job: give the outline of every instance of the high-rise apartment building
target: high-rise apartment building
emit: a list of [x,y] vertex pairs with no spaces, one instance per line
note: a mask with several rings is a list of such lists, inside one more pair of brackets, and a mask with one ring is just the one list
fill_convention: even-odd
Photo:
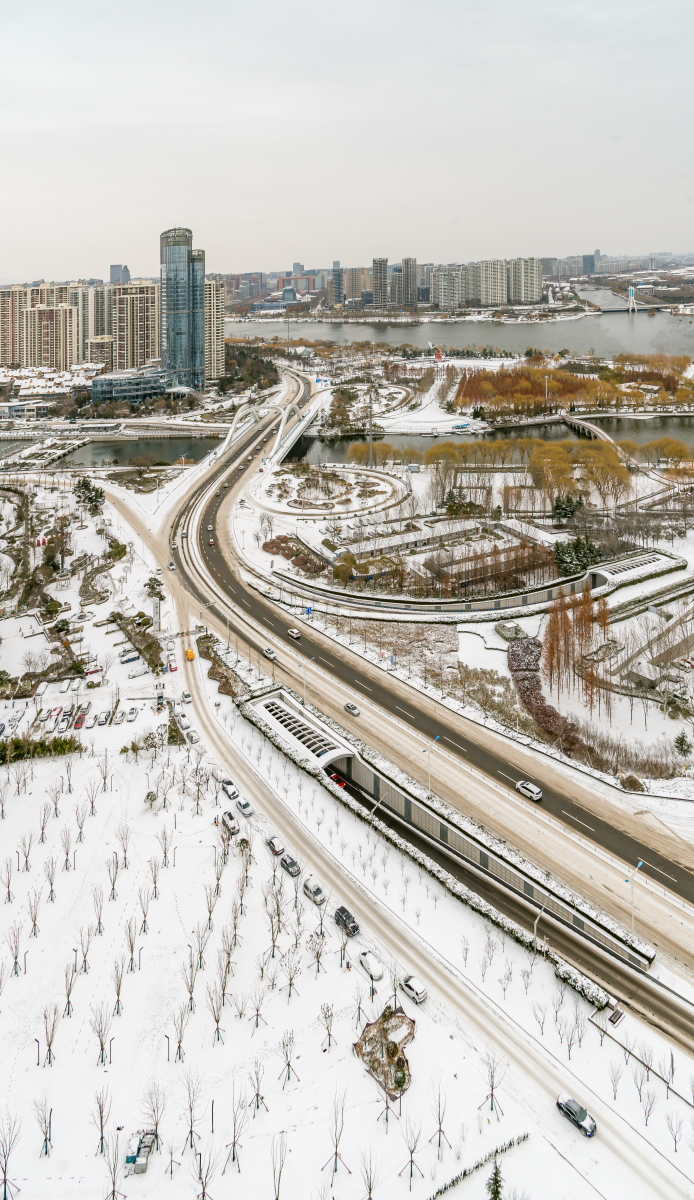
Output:
[[208,277],[205,282],[205,381],[217,380],[225,374],[224,315],[225,309],[225,285],[217,278]]
[[126,284],[130,282],[130,273],[127,265],[121,264],[112,264],[110,267],[110,284]]
[[148,281],[135,281],[126,284],[114,285],[111,289],[112,370],[124,370],[142,367],[147,362],[160,357],[160,284]]
[[418,275],[416,258],[407,257],[402,259],[401,269],[402,271],[402,304],[406,307],[416,307],[417,299]]
[[78,347],[79,312],[76,307],[65,304],[52,306],[39,305],[20,310],[20,338],[24,360],[23,365],[65,371],[78,362]]
[[372,281],[373,303],[375,307],[386,307],[388,303],[388,258],[374,258],[372,265]]
[[299,262],[293,262],[292,274],[298,276],[303,276],[305,272],[304,265]]
[[582,256],[583,262],[583,275],[591,275],[595,274],[595,254],[585,254]]
[[163,369],[175,372],[180,385],[189,386],[198,391],[204,390],[205,378],[205,342],[204,321],[205,299],[205,251],[192,250],[192,230],[179,227],[165,231],[160,238],[161,286],[161,357]]
[[395,265],[392,270],[390,285],[390,304],[401,308],[403,304],[403,274],[401,265]]
[[113,369],[113,335],[98,335],[87,339],[87,362],[97,365],[103,364],[105,372],[110,373]]
[[364,272],[363,268],[348,268],[344,270],[344,300],[359,299],[364,288]]
[[336,305],[340,305],[344,304],[345,297],[344,276],[344,269],[338,266],[333,268],[332,277],[332,304]]
[[540,301],[542,296],[542,261],[537,258],[517,258],[507,261],[507,294],[509,303],[536,303]]
[[465,304],[467,296],[467,270],[465,265],[450,265],[431,268],[429,279],[429,299],[431,303],[438,305],[439,309],[446,311],[451,311]]

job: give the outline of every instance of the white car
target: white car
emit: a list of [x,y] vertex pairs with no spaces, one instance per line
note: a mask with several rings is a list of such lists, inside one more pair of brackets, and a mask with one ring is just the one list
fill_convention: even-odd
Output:
[[319,906],[326,902],[326,896],[321,886],[313,876],[309,876],[304,882],[303,887],[304,894],[315,904]]
[[344,705],[345,710],[351,715],[356,717],[360,715],[360,711],[358,707],[353,703],[349,702]]
[[295,640],[299,639],[301,635],[299,630],[295,628],[289,628],[287,631],[288,636]]
[[187,716],[183,715],[179,718],[179,725],[181,730],[185,731],[190,729],[191,725],[189,720]]
[[133,722],[137,718],[138,712],[137,707],[133,706],[128,710],[127,717],[127,722]]
[[105,710],[98,715],[98,725],[103,726],[107,724],[111,715],[110,710]]
[[84,726],[88,729],[92,729],[96,725],[97,721],[97,714],[91,714],[87,719]]
[[119,709],[116,713],[113,719],[113,725],[119,725],[123,723],[126,715],[125,710]]
[[540,802],[542,799],[542,793],[541,789],[529,781],[521,780],[516,783],[516,790],[527,798],[535,802]]
[[239,794],[238,789],[234,783],[230,778],[222,778],[222,789],[227,797],[230,799],[236,799]]
[[266,843],[273,855],[280,856],[284,854],[284,847],[277,836],[272,836],[267,838]]
[[175,571],[176,567],[175,568],[175,563],[171,560],[168,564],[168,569],[171,571]]
[[407,975],[402,978],[401,988],[409,998],[417,1004],[421,1004],[427,997],[427,991],[423,984],[413,975]]
[[239,798],[236,802],[236,807],[241,814],[248,819],[253,815],[253,808],[247,800]]
[[200,735],[195,729],[191,729],[187,735],[189,742],[192,744],[198,743],[200,740]]
[[267,658],[271,660],[276,660],[277,656],[275,651],[270,648],[265,648],[263,651],[263,655]]
[[66,732],[70,728],[71,720],[70,716],[64,716],[60,721],[57,728],[57,733],[62,734]]
[[222,820],[223,824],[230,835],[233,836],[239,833],[239,826],[232,811],[227,811],[223,813]]
[[359,962],[366,973],[373,981],[378,981],[382,979],[384,975],[384,969],[381,963],[371,951],[366,950],[359,953]]

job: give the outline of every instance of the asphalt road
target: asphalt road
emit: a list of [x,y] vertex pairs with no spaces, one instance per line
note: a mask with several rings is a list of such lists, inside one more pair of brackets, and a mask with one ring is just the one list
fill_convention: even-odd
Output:
[[[516,767],[510,766],[503,753],[495,753],[468,738],[443,706],[435,718],[417,707],[417,695],[413,688],[409,704],[393,693],[386,673],[382,683],[363,670],[357,656],[347,662],[327,649],[323,640],[314,639],[304,624],[298,642],[289,638],[290,617],[238,580],[219,549],[217,518],[226,493],[221,486],[219,496],[212,493],[203,511],[199,529],[200,553],[207,567],[231,603],[248,612],[257,623],[265,626],[271,634],[307,660],[313,659],[339,680],[431,740],[439,738],[449,752],[500,783],[512,786],[522,777]],[[694,874],[680,864],[675,864],[644,842],[636,839],[575,802],[569,795],[544,786],[542,807],[564,825],[587,838],[627,865],[643,864],[639,870],[686,901],[694,902]],[[179,521],[179,528],[184,526],[186,516],[203,491],[210,489],[212,482],[226,478],[235,483],[244,469],[241,464],[230,470],[230,464],[247,453],[246,444],[221,464],[189,499]],[[190,576],[180,556],[175,560],[191,591],[206,604],[210,599]],[[224,609],[220,603],[209,606],[224,623],[228,616],[233,629],[233,611]],[[264,644],[243,630],[242,639],[256,652],[262,654]],[[215,539],[214,548],[207,545],[210,537]]]

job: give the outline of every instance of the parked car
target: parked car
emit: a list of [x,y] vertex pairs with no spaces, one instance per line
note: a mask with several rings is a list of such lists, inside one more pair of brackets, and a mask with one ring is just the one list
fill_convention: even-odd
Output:
[[111,714],[110,710],[103,710],[98,716],[98,725],[103,726],[107,724],[109,720]]
[[138,710],[136,706],[132,706],[128,711],[127,716],[127,722],[134,722],[136,719],[138,714]]
[[71,720],[70,716],[63,716],[60,721],[57,728],[57,733],[62,734],[66,732],[70,728]]
[[0,722],[0,736],[4,733],[5,729],[5,724],[4,722]]
[[128,678],[133,679],[149,673],[149,667],[143,662],[140,666],[136,665],[134,669],[128,673]]
[[192,695],[187,691],[182,692],[182,703],[187,704],[192,703]]
[[584,1107],[571,1097],[562,1093],[557,1099],[557,1106],[564,1116],[568,1118],[587,1138],[595,1135],[597,1126],[594,1118],[589,1115]]
[[239,833],[239,826],[232,811],[223,812],[222,821],[225,827],[231,836],[233,836]]
[[516,790],[521,794],[525,796],[532,801],[539,802],[542,800],[542,793],[541,789],[529,781],[521,780],[516,783]]
[[200,740],[200,735],[195,729],[191,729],[187,735],[188,739],[191,744],[197,744]]
[[326,900],[325,894],[321,886],[313,876],[309,876],[304,882],[303,887],[304,894],[318,906],[322,905]]
[[120,660],[123,665],[129,664],[140,660],[140,654],[136,651],[130,651],[127,655],[123,656]]
[[241,814],[248,819],[253,815],[253,809],[249,802],[245,799],[239,798],[236,802],[236,807]]
[[426,989],[414,975],[406,975],[403,978],[400,986],[407,996],[417,1004],[421,1004],[427,997],[427,993]]
[[276,652],[270,648],[266,648],[262,651],[265,657],[271,660],[275,660],[277,657]]
[[177,672],[177,663],[174,656],[170,656],[168,663],[168,668],[170,673]]
[[239,794],[238,788],[230,778],[222,778],[222,789],[229,799],[235,799]]
[[92,729],[96,725],[97,721],[97,714],[93,714],[89,716],[85,723],[85,728]]
[[273,854],[279,857],[284,853],[284,847],[278,837],[273,835],[266,839],[266,844]]
[[71,679],[65,679],[61,684],[60,689],[60,693],[63,694],[67,692],[70,688],[71,684]]
[[336,909],[335,916],[335,922],[350,936],[356,936],[359,932],[359,926],[354,917],[345,906],[340,906]]
[[281,867],[292,877],[297,877],[300,873],[300,869],[299,865],[293,857],[288,854],[284,854],[281,859],[280,862]]
[[356,717],[360,715],[360,711],[356,704],[349,702],[344,705],[345,711]]
[[287,631],[288,636],[295,640],[299,639],[301,635],[299,630],[294,628],[289,628]]
[[179,727],[184,731],[189,730],[191,726],[189,719],[186,715],[182,715],[179,719]]
[[126,715],[125,710],[119,709],[116,713],[113,719],[113,725],[119,725],[123,723],[125,719]]
[[381,963],[371,951],[366,950],[359,953],[359,962],[366,973],[373,981],[378,981],[382,979],[384,975],[384,969]]
[[79,689],[81,681],[79,678],[73,680],[71,687],[72,692],[77,692]]

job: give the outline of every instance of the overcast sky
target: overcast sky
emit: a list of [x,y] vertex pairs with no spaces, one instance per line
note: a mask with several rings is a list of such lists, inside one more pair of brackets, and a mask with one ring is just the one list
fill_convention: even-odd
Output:
[[496,256],[693,250],[694,188],[691,85],[693,0],[291,0],[241,4],[236,0],[63,0],[10,5],[1,4],[0,149],[2,163],[0,281],[107,276],[110,262],[127,262],[133,275],[159,273],[159,232],[176,223],[192,227],[195,245],[206,250],[208,271],[289,269],[296,259],[310,266],[368,264],[374,255],[446,262]]

